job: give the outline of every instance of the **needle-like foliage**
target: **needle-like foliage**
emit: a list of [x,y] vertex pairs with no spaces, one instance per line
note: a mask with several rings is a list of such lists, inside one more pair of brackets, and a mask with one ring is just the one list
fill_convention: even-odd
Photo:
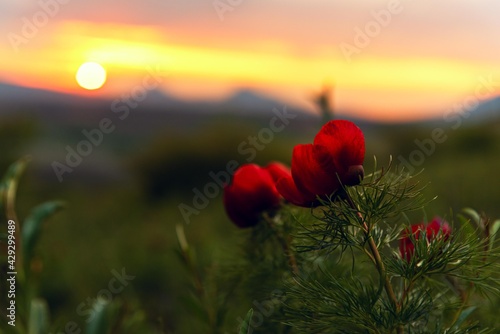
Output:
[[500,250],[496,236],[500,228],[500,221],[493,222],[469,208],[445,221],[436,219],[431,222],[409,222],[407,212],[423,209],[427,203],[422,194],[423,187],[414,176],[389,164],[389,168],[377,169],[356,186],[342,187],[329,197],[317,197],[318,205],[312,208],[301,208],[286,204],[277,211],[263,213],[259,224],[243,232],[243,247],[223,269],[225,283],[221,286],[227,286],[239,291],[236,298],[244,307],[241,313],[239,330],[248,333],[292,333],[427,334],[482,334],[496,332],[482,323],[484,313],[495,300],[500,301]]

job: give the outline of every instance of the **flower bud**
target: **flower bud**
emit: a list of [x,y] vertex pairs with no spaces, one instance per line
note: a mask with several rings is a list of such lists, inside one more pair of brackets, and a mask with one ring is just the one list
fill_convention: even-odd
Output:
[[[254,226],[259,222],[261,213],[275,209],[279,207],[282,198],[276,188],[272,173],[267,169],[254,164],[247,164],[241,166],[234,174],[231,184],[225,186],[223,199],[225,209],[229,217],[238,227],[243,228]],[[270,168],[275,171],[276,166]]]
[[315,137],[313,144],[298,145],[294,147],[292,156],[291,177],[280,179],[277,184],[278,189],[285,199],[296,205],[310,207],[318,204],[317,197],[326,198],[340,189],[342,185],[349,186],[357,185],[364,176],[363,164],[365,152],[365,143],[363,133],[354,123],[344,120],[334,120],[325,124]]
[[425,225],[424,223],[416,224],[411,226],[411,231],[408,229],[404,231],[400,240],[399,248],[401,256],[409,262],[413,256],[415,252],[415,246],[412,239],[411,240],[410,235],[413,235],[414,240],[418,240],[421,236],[421,233],[424,232],[428,243],[430,242],[438,237],[447,240],[451,234],[451,229],[448,223],[440,218],[436,216],[429,224]]

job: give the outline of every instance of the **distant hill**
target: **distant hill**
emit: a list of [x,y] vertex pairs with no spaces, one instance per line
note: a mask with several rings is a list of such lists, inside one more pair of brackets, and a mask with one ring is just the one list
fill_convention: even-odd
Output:
[[[217,101],[191,101],[179,99],[161,90],[149,91],[145,100],[139,103],[137,109],[155,112],[161,111],[170,113],[181,112],[185,115],[190,112],[195,113],[206,113],[215,112],[230,113],[236,116],[259,116],[268,114],[272,109],[285,106],[299,114],[314,115],[314,112],[294,105],[288,101],[283,101],[256,91],[248,89],[240,89],[225,99]],[[84,114],[86,119],[89,115],[89,111],[99,110],[103,111],[110,110],[114,99],[92,98],[46,90],[17,86],[4,83],[0,83],[0,115],[22,111],[35,111],[40,115],[50,110],[51,116],[56,117],[58,112],[63,112],[67,116],[69,111],[75,119],[79,119],[76,111],[88,110]],[[489,100],[481,102],[470,114],[468,121],[472,123],[487,121],[500,118],[500,97],[496,97]],[[375,122],[349,117],[349,110],[337,110],[336,113],[345,119],[350,119],[362,124]],[[423,123],[440,121],[442,119],[431,119],[422,121]]]
[[[81,131],[96,129],[104,118],[109,118],[116,127],[112,134],[106,136],[104,143],[91,155],[85,159],[84,167],[78,169],[78,175],[89,173],[86,177],[90,180],[111,179],[111,176],[126,175],[127,172],[119,162],[137,154],[153,143],[169,142],[180,148],[186,140],[196,147],[203,147],[202,143],[198,144],[197,140],[210,141],[207,132],[223,135],[228,135],[229,147],[237,148],[240,141],[268,126],[271,119],[276,116],[272,111],[276,109],[282,112],[284,108],[296,117],[280,135],[284,140],[297,143],[302,139],[312,138],[322,124],[322,118],[311,110],[307,110],[285,101],[248,89],[243,89],[220,101],[189,101],[180,99],[160,90],[149,91],[147,97],[135,107],[128,106],[119,99],[98,99],[38,89],[27,88],[0,83],[0,126],[3,118],[14,118],[18,117],[33,121],[39,130],[38,136],[25,152],[33,155],[39,166],[40,174],[50,180],[55,179],[51,166],[52,161],[64,161],[67,145],[73,147],[84,138]],[[335,111],[341,118],[353,120],[370,140],[370,145],[384,148],[392,147],[398,140],[388,134],[407,134],[410,145],[417,130],[424,136],[428,134],[428,130],[439,126],[448,131],[452,123],[446,123],[442,117],[418,122],[394,123],[381,123],[348,117],[348,111]],[[485,123],[500,122],[500,97],[482,102],[463,122],[465,126],[470,125],[476,126]]]
[[[280,110],[284,108],[298,117],[286,130],[301,133],[307,133],[316,129],[320,126],[321,118],[312,110],[307,110],[287,101],[282,100],[248,89],[240,89],[225,99],[217,101],[209,101],[197,100],[191,101],[179,99],[163,91],[157,90],[149,91],[147,97],[134,108],[130,108],[127,121],[122,121],[118,132],[141,137],[154,136],[165,131],[171,133],[187,133],[216,120],[224,120],[239,123],[251,123],[266,125],[273,116],[272,111],[276,108]],[[121,102],[117,104],[115,99],[98,99],[62,93],[47,90],[28,88],[0,83],[0,116],[5,115],[26,116],[39,121],[49,129],[56,131],[72,128],[84,128],[94,126],[105,116],[116,120],[117,114],[113,112],[113,106],[122,108],[125,104]],[[375,127],[376,123],[346,116],[348,112],[337,111],[342,118],[353,120],[366,132]]]
[[48,139],[58,137],[54,141],[56,145],[66,142],[70,143],[75,141],[83,130],[97,127],[103,118],[110,118],[116,126],[110,141],[114,140],[125,146],[130,142],[135,144],[163,136],[188,136],[202,128],[222,122],[235,126],[250,125],[264,128],[274,116],[273,109],[282,110],[285,106],[287,111],[297,116],[286,130],[291,132],[306,133],[319,127],[319,117],[310,111],[295,106],[285,101],[281,101],[249,90],[241,90],[224,100],[218,101],[190,101],[179,99],[160,90],[149,91],[145,99],[132,106],[128,105],[118,97],[114,99],[98,99],[38,89],[22,87],[0,83],[0,122],[2,117],[26,117],[37,122],[41,128],[43,138]]
[[[222,117],[228,121],[241,122],[253,121],[264,125],[268,122],[274,108],[280,109],[285,108],[298,116],[290,127],[289,131],[307,132],[320,126],[321,118],[312,111],[249,89],[238,90],[224,100],[214,101],[191,101],[179,99],[163,91],[157,90],[149,91],[147,97],[134,108],[117,99],[93,98],[61,93],[47,90],[30,88],[0,83],[0,116],[5,115],[28,116],[39,121],[50,129],[61,128],[84,128],[97,125],[103,117],[114,119],[124,114],[116,109],[128,109],[126,120],[121,121],[119,132],[141,136],[153,136],[161,132],[184,133],[188,132]],[[500,96],[481,103],[472,111],[464,124],[474,124],[494,121],[500,119]],[[443,118],[430,119],[406,124],[386,124],[350,117],[348,111],[337,110],[336,114],[342,118],[354,121],[365,131],[378,130],[382,128],[394,126],[443,126]]]
[[498,121],[500,118],[500,97],[496,97],[479,104],[471,113],[470,121],[479,122],[491,121],[493,120]]
[[[138,108],[142,108],[146,107],[150,109],[171,111],[177,109],[195,109],[202,106],[205,111],[227,111],[227,110],[244,112],[251,111],[256,112],[273,109],[271,108],[291,104],[247,89],[240,89],[224,100],[218,101],[191,101],[179,99],[163,91],[159,90],[148,91],[147,96],[144,100],[139,102]],[[81,96],[40,89],[24,87],[0,83],[0,114],[12,112],[11,108],[17,108],[29,106],[34,107],[38,106],[45,107],[50,104],[58,109],[62,106],[85,106],[89,109],[98,106],[109,106],[109,108],[115,99],[95,98],[85,97]],[[301,112],[310,113],[310,111],[291,106],[292,108]]]

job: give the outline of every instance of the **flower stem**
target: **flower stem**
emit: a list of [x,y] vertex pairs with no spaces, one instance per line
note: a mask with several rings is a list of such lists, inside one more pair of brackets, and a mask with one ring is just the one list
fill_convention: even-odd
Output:
[[295,275],[299,275],[299,270],[297,264],[295,256],[290,247],[291,241],[291,236],[286,238],[278,231],[272,218],[267,214],[263,214],[265,220],[273,231],[281,246],[288,261],[288,263],[292,273]]
[[[356,214],[359,220],[362,225],[362,229],[368,242],[369,249],[373,257],[372,258],[380,276],[381,282],[385,283],[384,284],[384,288],[388,296],[391,303],[395,309],[397,314],[399,314],[401,310],[401,306],[397,299],[397,298],[389,278],[386,273],[386,269],[377,246],[371,234],[370,228],[365,220],[364,220],[362,215],[352,199],[349,194],[345,191],[345,198],[348,204],[352,209],[356,211]],[[403,325],[399,325],[396,329],[398,334],[402,334],[404,331]]]
[[[14,239],[16,243],[16,248],[22,249],[21,227],[18,218],[15,207],[17,193],[17,189],[19,182],[18,178],[12,178],[7,185],[7,189],[4,194],[5,210],[6,215],[7,219],[15,222]],[[26,275],[29,273],[24,270],[25,267],[24,262],[24,256],[23,252],[17,252],[15,258],[15,265],[17,269],[18,274],[17,279],[21,282],[25,282]],[[21,174],[25,167],[23,164],[19,172],[18,170],[19,175]]]
[[297,264],[295,256],[291,250],[289,246],[290,242],[290,237],[285,240],[282,236],[280,239],[283,249],[288,259],[288,262],[292,272],[295,276],[299,274],[299,270]]
[[415,280],[411,280],[407,286],[405,288],[402,294],[401,301],[402,304],[405,301],[413,287],[415,282]]
[[462,287],[459,286],[458,281],[454,277],[447,275],[446,274],[445,278],[452,286],[456,291],[460,298],[461,302],[460,306],[455,315],[452,322],[453,325],[457,322],[465,307],[467,306],[471,292],[471,288],[473,287],[473,283],[471,282],[469,286],[469,290],[468,288],[466,292]]

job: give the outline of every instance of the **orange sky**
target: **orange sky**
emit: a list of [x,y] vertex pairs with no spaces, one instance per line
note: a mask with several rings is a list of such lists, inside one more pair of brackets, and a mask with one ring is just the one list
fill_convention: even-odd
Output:
[[[360,2],[346,7],[321,1],[278,1],[271,4],[245,2],[220,16],[215,8],[205,5],[196,10],[182,7],[142,7],[151,19],[141,23],[131,14],[133,8],[122,7],[118,13],[109,11],[114,1],[100,2],[101,11],[85,12],[70,2],[49,8],[50,13],[36,5],[21,7],[8,0],[13,11],[1,27],[6,37],[0,43],[0,81],[21,85],[74,93],[111,96],[129,91],[148,74],[148,68],[159,68],[164,76],[162,89],[184,98],[221,98],[242,87],[250,88],[302,105],[311,106],[310,99],[325,84],[335,84],[336,107],[362,117],[387,120],[407,120],[441,115],[456,103],[473,94],[485,77],[499,84],[492,89],[486,89],[483,98],[500,93],[500,43],[492,28],[496,21],[483,1],[468,4],[464,1],[448,2],[448,15],[442,7],[431,8],[403,1],[390,13],[387,1]],[[77,68],[85,61],[100,62],[108,72],[108,80],[102,89],[94,92],[85,91],[77,85],[74,78]],[[32,22],[41,10],[53,15],[29,38],[22,34],[25,18]],[[368,31],[373,36],[359,37],[359,31]],[[156,12],[170,13],[162,20]],[[184,13],[185,20],[175,17],[175,13]],[[355,48],[349,60],[344,53]]]

